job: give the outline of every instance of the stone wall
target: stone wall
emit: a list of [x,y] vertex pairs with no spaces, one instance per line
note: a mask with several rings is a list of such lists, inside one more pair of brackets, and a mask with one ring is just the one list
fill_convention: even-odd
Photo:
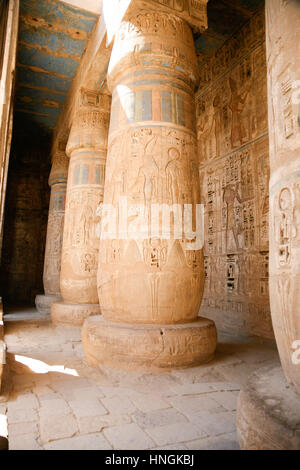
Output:
[[48,178],[50,170],[49,159],[50,150],[47,138],[41,135],[39,130],[35,129],[27,130],[23,133],[18,132],[18,123],[13,136],[8,178],[4,224],[4,233],[1,270],[1,295],[5,304],[33,304],[36,294],[43,292],[42,276],[43,272],[44,254],[49,202],[49,195]]
[[265,15],[262,9],[234,36],[221,47],[201,68],[200,86],[196,96],[197,110],[197,130],[199,157],[199,167],[202,196],[202,201],[205,205],[205,250],[206,284],[201,313],[215,320],[218,328],[231,333],[269,337],[273,336],[270,313],[268,283],[268,267],[269,171],[266,55],[265,50]]
[[0,9],[0,80],[1,84],[0,89],[0,253],[1,253],[3,230],[3,218],[9,157],[12,133],[13,105],[13,100],[15,76],[16,54],[19,14],[19,0],[9,0],[1,2]]

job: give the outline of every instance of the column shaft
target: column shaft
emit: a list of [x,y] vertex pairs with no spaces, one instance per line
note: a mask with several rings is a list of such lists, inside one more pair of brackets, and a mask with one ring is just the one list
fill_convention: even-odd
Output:
[[[108,82],[113,96],[104,202],[113,206],[117,214],[119,238],[108,231],[108,240],[101,240],[98,276],[98,287],[101,310],[105,320],[100,320],[96,356],[102,362],[127,368],[129,359],[137,367],[170,367],[186,365],[208,360],[213,356],[216,340],[215,328],[213,322],[197,319],[202,297],[204,280],[203,251],[198,249],[188,250],[186,235],[168,237],[168,227],[175,226],[175,214],[172,224],[167,210],[159,234],[150,234],[150,228],[153,221],[152,205],[164,205],[169,209],[176,204],[180,216],[185,204],[194,206],[199,200],[199,185],[196,158],[195,113],[194,88],[197,72],[197,65],[192,34],[187,23],[173,14],[143,11],[122,23],[115,40],[108,73]],[[95,332],[94,324],[100,319],[93,319],[86,327],[86,352],[89,357],[93,356],[88,330]],[[125,198],[129,209],[120,208],[120,201]]]
[[266,4],[267,8],[267,41],[269,120],[270,142],[270,166],[271,172],[270,187],[270,300],[273,326],[283,368],[288,381],[292,383],[300,394],[300,178],[299,174],[300,166],[300,51],[300,4],[295,1],[284,2],[277,0],[268,0]]
[[99,236],[97,230],[99,220],[97,209],[103,198],[108,129],[110,108],[110,96],[104,94],[82,90],[78,110],[71,131],[67,147],[67,152],[70,157],[63,242],[60,285],[63,302],[53,304],[51,312],[53,322],[79,324],[88,316],[100,313],[98,299],[96,277],[98,261]]
[[58,149],[53,157],[52,167],[49,178],[49,185],[51,189],[47,230],[46,246],[45,251],[43,281],[45,295],[37,295],[35,301],[37,309],[42,313],[50,313],[51,304],[56,301],[60,300],[60,279],[61,259],[65,206],[68,167],[69,161],[64,151]]

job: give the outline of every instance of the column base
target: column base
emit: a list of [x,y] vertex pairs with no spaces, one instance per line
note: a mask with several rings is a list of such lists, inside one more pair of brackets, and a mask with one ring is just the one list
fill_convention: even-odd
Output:
[[53,324],[59,324],[73,326],[81,326],[86,318],[90,316],[96,315],[100,316],[100,309],[99,304],[75,304],[60,302],[54,302],[51,307],[51,319]]
[[143,325],[121,324],[106,321],[102,316],[88,318],[84,323],[82,333],[82,339],[86,357],[90,365],[96,366],[100,364],[110,367],[129,370],[137,370],[158,371],[179,368],[185,368],[208,362],[213,359],[217,343],[217,334],[214,322],[208,319],[200,318],[191,323],[174,325]]
[[48,295],[44,294],[46,295],[37,295],[35,299],[36,310],[37,309],[39,313],[44,314],[50,314],[51,308],[52,303],[62,300],[61,297],[52,295]]
[[271,366],[261,369],[251,376],[247,384],[240,393],[238,401],[237,419],[238,437],[241,449],[246,450],[300,450],[300,397],[287,382],[282,369],[280,366]]

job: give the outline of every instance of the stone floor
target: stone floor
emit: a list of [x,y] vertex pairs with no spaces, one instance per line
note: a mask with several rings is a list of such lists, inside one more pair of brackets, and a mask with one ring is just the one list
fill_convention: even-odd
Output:
[[278,361],[277,351],[272,343],[254,339],[248,340],[219,335],[219,342],[215,360],[208,365],[156,375],[93,369],[86,364],[80,338],[80,328],[70,327],[53,327],[47,318],[40,315],[32,308],[8,314],[5,318],[5,329],[12,383],[12,392],[8,401],[0,404],[0,421],[7,420],[10,449],[153,449],[238,449],[235,427],[235,415],[238,391],[251,372],[273,361]]

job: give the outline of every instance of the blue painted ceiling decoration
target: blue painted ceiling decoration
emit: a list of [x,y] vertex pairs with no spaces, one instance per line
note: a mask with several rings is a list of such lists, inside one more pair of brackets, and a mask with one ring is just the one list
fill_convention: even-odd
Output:
[[52,131],[55,126],[67,93],[72,82],[89,38],[97,21],[97,15],[86,11],[75,8],[60,1],[52,0],[20,0],[20,16],[17,61],[17,78],[15,112],[15,116],[19,122],[26,120],[45,128]]
[[[31,126],[35,124],[51,133],[55,126],[67,93],[75,75],[83,53],[97,20],[97,15],[71,6],[58,0],[20,0],[20,18],[17,63],[17,78],[15,112],[15,121],[22,126]],[[206,56],[212,54],[246,22],[264,2],[264,0],[208,0],[208,29],[204,34],[195,34],[195,43],[200,67]]]

